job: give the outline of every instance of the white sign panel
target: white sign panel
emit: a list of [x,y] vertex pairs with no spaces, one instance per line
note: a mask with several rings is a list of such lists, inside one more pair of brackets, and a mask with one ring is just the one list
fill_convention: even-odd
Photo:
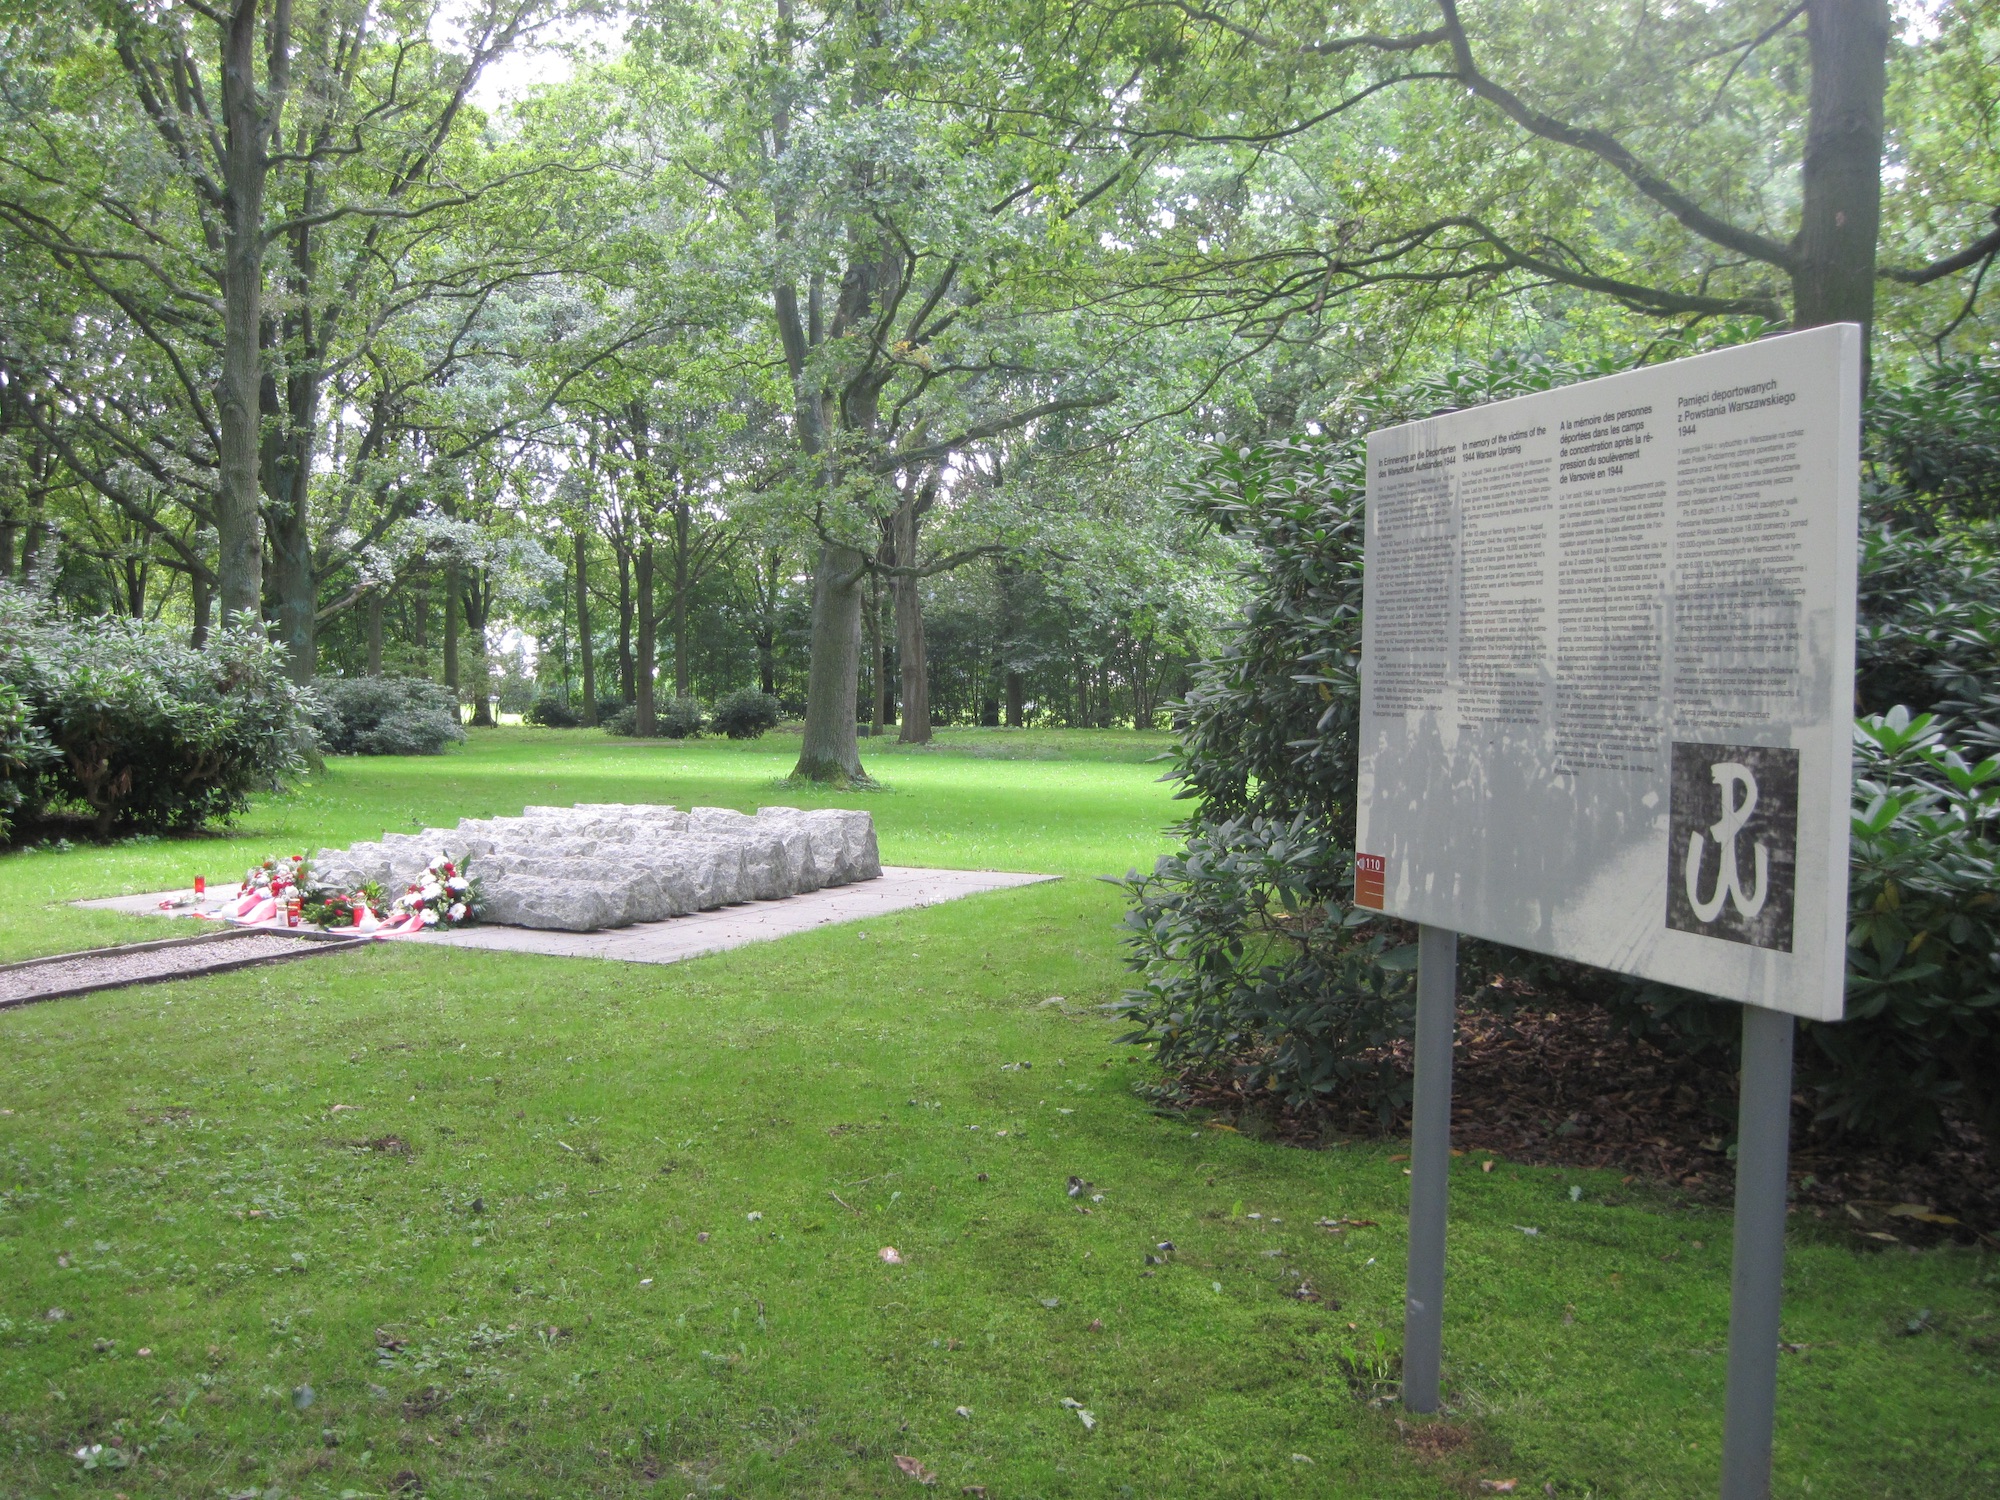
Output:
[[1356,901],[1400,917],[1798,1015],[1835,1020],[1842,1014],[1854,645],[1860,367],[1859,329],[1838,324],[1377,432],[1369,437]]

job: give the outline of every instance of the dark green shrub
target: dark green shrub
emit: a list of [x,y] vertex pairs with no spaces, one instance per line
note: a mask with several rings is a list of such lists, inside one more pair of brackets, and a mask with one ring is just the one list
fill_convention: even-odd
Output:
[[326,753],[338,755],[436,755],[448,744],[466,739],[455,695],[447,688],[422,678],[395,676],[318,679],[314,685],[321,705],[315,720]]
[[532,725],[555,728],[574,728],[580,723],[580,717],[571,699],[566,696],[545,693],[534,700],[527,709],[524,716],[526,722]]
[[0,845],[7,841],[15,813],[34,796],[41,775],[55,758],[44,731],[33,722],[30,710],[11,683],[0,679]]
[[597,702],[597,721],[600,726],[606,724],[627,706],[620,696],[601,697]]
[[1869,394],[1868,459],[1882,488],[1875,503],[1901,524],[1926,529],[1953,522],[2000,519],[2000,364],[1955,359],[1927,369],[1910,379],[1879,379]]
[[[705,715],[698,701],[691,699],[675,699],[655,706],[653,733],[658,737],[684,739],[698,737],[704,727]],[[601,726],[611,735],[623,737],[639,735],[638,711],[635,705],[618,705],[615,711],[601,718]]]
[[68,805],[85,807],[99,837],[115,832],[187,829],[230,817],[245,805],[250,794],[303,767],[313,748],[310,694],[288,681],[281,653],[256,631],[225,631],[205,650],[188,647],[176,632],[122,618],[73,621],[57,617],[16,589],[0,587],[0,674],[30,716],[48,750],[26,753],[42,765],[10,775],[26,815]]
[[655,717],[656,732],[663,738],[684,739],[700,737],[706,725],[706,714],[699,701],[691,698],[675,698],[656,708]]
[[754,739],[775,728],[780,718],[780,704],[776,698],[753,688],[745,688],[731,693],[718,701],[711,716],[710,728],[733,740]]

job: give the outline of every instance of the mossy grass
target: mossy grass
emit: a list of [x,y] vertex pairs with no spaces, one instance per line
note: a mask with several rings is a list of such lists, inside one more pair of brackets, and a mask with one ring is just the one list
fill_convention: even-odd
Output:
[[[1509,1477],[1523,1496],[1684,1496],[1713,1492],[1728,1296],[1728,1218],[1617,1174],[1455,1163],[1446,1423],[1400,1427],[1386,1405],[1400,1333],[1404,1145],[1390,1139],[1295,1151],[1148,1107],[1143,1059],[1117,1044],[1119,892],[1091,878],[1151,860],[1177,808],[1153,765],[1113,731],[1005,762],[969,748],[881,758],[888,795],[869,797],[889,862],[1047,870],[1069,877],[658,968],[406,945],[0,1013],[0,1495],[379,1495],[418,1484],[426,1496],[914,1495],[896,1455],[991,1496],[1457,1496]],[[1831,1233],[1796,1234],[1788,1267],[1778,1495],[1956,1497],[2000,1493],[2000,1261],[1972,1250],[1862,1252]],[[222,877],[254,857],[548,802],[635,800],[756,806],[791,765],[797,741],[618,743],[595,731],[496,730],[439,759],[339,761],[286,797],[262,800],[231,837],[0,857],[0,950],[9,958],[155,934],[148,920],[74,910],[64,900]]]

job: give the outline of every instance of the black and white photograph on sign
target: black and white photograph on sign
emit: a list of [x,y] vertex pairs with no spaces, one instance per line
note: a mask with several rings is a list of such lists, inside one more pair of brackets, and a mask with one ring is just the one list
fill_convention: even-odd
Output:
[[1797,812],[1800,752],[1788,749],[1675,742],[1672,747],[1667,925],[1676,930],[1784,952],[1791,952],[1796,888]]

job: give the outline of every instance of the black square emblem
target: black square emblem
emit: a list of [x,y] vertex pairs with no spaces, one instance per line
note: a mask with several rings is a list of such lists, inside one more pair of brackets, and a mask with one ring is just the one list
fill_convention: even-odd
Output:
[[1794,749],[1679,743],[1672,744],[1667,924],[1668,928],[1785,952],[1792,950],[1795,893],[1799,752]]

